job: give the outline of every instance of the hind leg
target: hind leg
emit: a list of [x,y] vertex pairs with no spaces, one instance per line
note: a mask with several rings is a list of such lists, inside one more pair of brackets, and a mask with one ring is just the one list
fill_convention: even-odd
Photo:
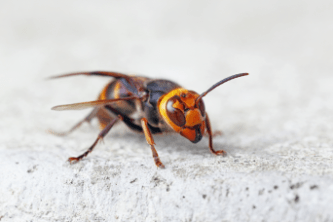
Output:
[[97,138],[94,143],[90,146],[88,150],[81,155],[77,157],[71,157],[67,160],[71,163],[74,163],[79,161],[83,158],[87,156],[90,152],[92,152],[95,147],[99,141],[103,139],[104,137],[111,129],[116,122],[118,120],[123,118],[119,117],[116,117],[118,118],[114,118],[111,122],[110,121],[107,125],[99,134]]
[[86,117],[75,125],[69,130],[66,132],[56,132],[52,130],[49,130],[47,131],[55,135],[60,136],[66,136],[78,128],[85,122],[86,122],[90,123],[93,118],[97,115],[100,108],[94,108]]

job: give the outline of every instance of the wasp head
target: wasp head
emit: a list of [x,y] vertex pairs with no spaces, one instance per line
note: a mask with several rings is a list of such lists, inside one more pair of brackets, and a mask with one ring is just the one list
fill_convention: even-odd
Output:
[[179,133],[183,136],[190,140],[191,142],[196,143],[200,141],[205,131],[205,116],[206,118],[205,107],[201,97],[198,101],[199,96],[196,92],[187,90],[182,88],[178,88],[170,92],[163,97],[159,105],[159,108],[161,115],[163,118],[173,130]]

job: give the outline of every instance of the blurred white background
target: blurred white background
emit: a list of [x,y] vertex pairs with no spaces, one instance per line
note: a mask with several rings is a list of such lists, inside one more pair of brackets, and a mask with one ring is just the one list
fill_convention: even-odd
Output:
[[[10,97],[15,89],[26,90],[36,82],[51,75],[84,70],[108,70],[145,75],[154,78],[166,78],[171,79],[188,88],[201,92],[217,81],[234,73],[249,72],[251,76],[233,83],[227,84],[206,98],[211,115],[217,116],[221,111],[215,108],[213,103],[223,98],[227,106],[232,104],[232,108],[248,110],[261,105],[263,109],[259,116],[266,115],[271,108],[280,113],[289,113],[281,109],[281,104],[287,108],[301,106],[302,112],[306,109],[311,97],[319,97],[331,93],[332,69],[332,18],[331,10],[333,5],[332,1],[169,1],[66,1],[48,2],[36,1],[2,1],[0,11],[0,70],[2,77],[1,97]],[[67,81],[71,81],[72,88],[64,93],[69,97],[83,100],[90,94],[89,100],[95,98],[101,86],[91,88],[96,91],[80,92],[92,84],[89,82],[98,80],[81,81],[82,88],[78,87],[75,80],[63,80],[56,83],[56,91],[52,90],[52,94],[61,94],[65,87]],[[333,101],[331,97],[319,102],[322,107]],[[225,111],[224,116],[232,114]],[[78,98],[79,93],[84,94]],[[234,100],[238,102],[229,103]]]

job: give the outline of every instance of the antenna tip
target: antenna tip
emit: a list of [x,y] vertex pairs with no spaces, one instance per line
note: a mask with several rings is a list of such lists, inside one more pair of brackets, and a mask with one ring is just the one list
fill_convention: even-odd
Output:
[[49,80],[59,78],[58,76],[51,76],[44,78],[44,80]]

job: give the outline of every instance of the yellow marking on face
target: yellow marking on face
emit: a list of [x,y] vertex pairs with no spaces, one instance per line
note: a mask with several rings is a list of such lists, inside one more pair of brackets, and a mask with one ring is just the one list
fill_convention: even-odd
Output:
[[185,103],[187,107],[191,109],[192,108],[196,105],[195,104],[196,98],[200,95],[192,93],[188,93],[186,94],[182,94],[186,97],[184,97],[181,95],[180,94],[180,99]]
[[184,105],[177,100],[176,100],[174,104],[173,103],[173,107],[178,109],[184,111],[185,108]]
[[187,111],[186,114],[185,119],[186,117],[186,123],[185,127],[192,127],[201,123],[204,121],[204,118],[202,117],[200,112],[199,109],[195,108],[197,109]]
[[168,117],[167,112],[167,104],[170,98],[177,95],[178,96],[180,96],[181,93],[185,93],[185,94],[189,91],[183,88],[178,88],[173,90],[161,97],[158,103],[158,109],[160,113],[160,114],[166,123],[173,129],[177,132],[180,132],[181,128],[172,122],[170,118]]

